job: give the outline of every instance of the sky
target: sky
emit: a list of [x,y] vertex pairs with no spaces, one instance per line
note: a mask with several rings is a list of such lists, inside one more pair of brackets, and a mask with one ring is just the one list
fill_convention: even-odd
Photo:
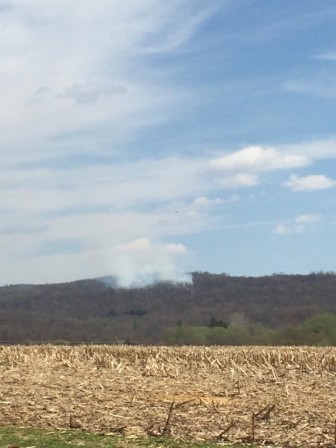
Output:
[[0,284],[63,282],[109,275],[117,277],[119,286],[143,285],[153,281],[188,281],[190,271],[204,271],[243,276],[258,276],[276,273],[303,274],[319,271],[334,271],[336,267],[336,216],[335,203],[336,181],[336,4],[335,0],[169,0],[97,0],[93,2],[73,0],[0,0],[0,183]]

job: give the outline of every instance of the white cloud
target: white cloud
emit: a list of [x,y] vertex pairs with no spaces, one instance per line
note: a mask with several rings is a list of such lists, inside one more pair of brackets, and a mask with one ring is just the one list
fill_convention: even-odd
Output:
[[331,188],[336,186],[336,181],[331,179],[324,175],[309,175],[300,177],[296,175],[291,175],[289,180],[283,183],[283,185],[295,191],[307,191],[327,189]]
[[163,247],[164,252],[169,253],[167,254],[183,255],[187,252],[187,248],[182,244],[178,243],[167,243],[169,244],[165,244]]
[[217,197],[217,198],[212,199],[205,196],[201,196],[196,198],[192,201],[192,205],[193,205],[197,207],[210,207],[212,206],[221,204],[223,201],[222,199]]
[[[129,279],[134,269],[141,264],[139,260],[146,253],[147,273],[159,263],[160,271],[164,272],[164,261],[169,266],[170,278],[182,278],[179,273],[190,254],[185,248],[174,241],[181,237],[216,228],[223,224],[220,214],[225,203],[229,210],[230,202],[238,200],[239,196],[234,192],[225,196],[222,191],[257,185],[260,180],[255,172],[216,171],[209,175],[209,159],[204,157],[188,157],[176,155],[163,158],[142,158],[125,163],[118,161],[62,167],[57,167],[57,159],[43,168],[33,168],[29,165],[9,168],[0,170],[0,209],[2,213],[2,233],[0,239],[1,260],[5,260],[3,282],[52,281],[62,281],[119,272],[120,259]],[[65,248],[61,241],[78,241],[78,253],[59,253]],[[283,228],[279,227],[277,233],[292,231],[293,226],[285,222]],[[306,224],[297,222],[293,230],[297,232]],[[155,245],[161,261],[157,261]],[[17,225],[25,222],[24,228]],[[131,260],[127,269],[127,258]]]
[[[61,281],[119,272],[120,263],[127,271],[127,260],[131,264],[127,276],[131,279],[137,269],[143,269],[142,276],[176,279],[180,276],[178,267],[188,252],[183,245],[174,241],[174,237],[209,227],[209,211],[200,207],[195,218],[189,205],[177,214],[174,209],[176,203],[188,204],[193,197],[206,195],[213,187],[200,174],[206,162],[203,158],[165,157],[143,157],[140,152],[127,157],[128,145],[150,128],[178,117],[179,105],[185,103],[190,94],[186,87],[179,89],[174,80],[174,67],[166,68],[153,62],[155,56],[178,54],[183,45],[189,41],[217,6],[213,0],[205,5],[195,0],[174,0],[167,2],[152,0],[98,0],[94,2],[37,0],[10,0],[0,14],[0,40],[6,44],[0,46],[1,67],[0,152],[2,163],[0,170],[0,209],[1,213],[0,246],[0,265],[6,273],[1,282],[42,282]],[[66,253],[66,242],[72,243],[75,253]],[[119,247],[125,244],[123,253]]]
[[292,232],[292,228],[287,225],[280,223],[274,229],[274,233],[281,234],[293,233]]
[[140,252],[144,252],[149,250],[151,246],[149,240],[145,238],[142,238],[135,240],[126,244],[119,246],[119,250],[124,253]]
[[[211,228],[213,224],[211,208],[219,202],[216,198],[211,200],[205,195],[215,187],[205,179],[201,169],[205,164],[204,159],[192,159],[175,156],[162,159],[143,159],[125,164],[119,162],[107,164],[63,168],[14,168],[1,171],[0,208],[2,212],[2,227],[0,231],[0,260],[6,260],[6,275],[2,277],[2,282],[43,282],[62,281],[122,272],[126,271],[128,257],[131,263],[124,281],[134,275],[146,253],[146,275],[164,279],[181,279],[180,268],[187,253],[186,248],[180,243],[175,243],[173,238]],[[78,242],[75,248],[78,253],[66,254],[65,246],[67,241]],[[195,203],[189,198],[197,196]],[[159,241],[155,246],[152,240]],[[119,268],[119,261],[124,269]]]
[[307,224],[320,222],[321,218],[321,216],[317,214],[305,214],[301,215],[296,218],[296,222],[299,224]]
[[[198,2],[186,0],[161,3],[155,0],[137,1],[100,0],[84,4],[78,0],[69,1],[11,0],[8,8],[0,13],[0,40],[7,43],[0,48],[1,67],[0,148],[6,148],[2,153],[2,160],[32,159],[45,157],[53,153],[86,150],[93,151],[96,145],[87,148],[87,133],[99,126],[99,131],[108,134],[107,143],[99,146],[100,151],[115,152],[120,141],[128,141],[139,129],[165,121],[179,109],[175,106],[188,97],[188,92],[178,92],[172,81],[168,82],[158,67],[153,71],[149,59],[144,63],[147,53],[159,54],[176,51],[192,37],[211,11],[211,5],[205,7]],[[66,139],[71,136],[71,145]]]
[[336,158],[336,139],[327,139],[325,140],[321,140],[305,141],[294,144],[279,145],[278,150],[281,152],[294,153],[316,160],[332,158]]
[[128,208],[155,202],[175,201],[193,195],[211,190],[213,186],[204,180],[199,172],[204,163],[203,159],[194,159],[175,156],[159,159],[143,159],[126,163],[118,162],[107,164],[96,164],[80,166],[71,166],[64,170],[49,168],[14,168],[1,171],[0,207],[16,210],[28,210],[36,212],[57,211],[101,206],[123,208]]
[[180,255],[185,254],[187,250],[185,246],[179,243],[171,243],[158,245],[154,245],[149,239],[145,238],[140,238],[135,240],[117,247],[118,251],[125,253],[142,253],[140,254],[148,253],[155,250],[158,250],[168,254],[175,255]]
[[210,165],[214,170],[229,171],[240,171],[244,170],[249,171],[263,171],[285,169],[307,166],[311,161],[306,156],[294,154],[284,154],[272,148],[264,148],[257,146],[250,146],[242,149],[236,152],[211,160]]
[[274,233],[281,234],[299,234],[304,233],[309,230],[313,228],[315,224],[319,223],[321,220],[321,216],[317,214],[302,214],[292,220],[280,223],[273,229]]
[[222,188],[231,189],[246,187],[250,187],[258,185],[259,181],[258,176],[252,173],[238,173],[233,175],[222,174],[221,177],[217,176],[217,181],[218,185],[222,187]]
[[[2,278],[3,283],[32,283],[67,281],[79,278],[88,278],[112,274],[117,276],[121,285],[143,284],[158,280],[184,281],[188,279],[183,273],[187,270],[185,266],[185,258],[189,254],[184,244],[173,241],[174,235],[179,234],[179,229],[172,231],[171,225],[161,225],[164,215],[161,211],[154,210],[146,213],[125,211],[121,212],[89,213],[74,215],[55,216],[35,221],[45,223],[45,227],[34,225],[30,216],[26,216],[29,225],[13,227],[4,226],[0,231],[0,266],[8,266]],[[176,222],[177,227],[181,227],[183,232],[183,222]],[[138,238],[141,233],[149,236]],[[185,227],[189,227],[186,222]]]

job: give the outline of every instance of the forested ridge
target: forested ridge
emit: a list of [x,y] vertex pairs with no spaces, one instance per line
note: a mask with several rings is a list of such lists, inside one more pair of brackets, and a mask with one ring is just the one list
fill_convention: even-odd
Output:
[[[142,343],[188,343],[188,339],[174,339],[174,330],[190,332],[193,327],[203,328],[203,335],[199,343],[215,343],[226,342],[225,330],[244,328],[245,336],[244,343],[261,343],[251,339],[257,328],[266,328],[274,333],[263,333],[267,344],[282,329],[294,328],[313,317],[328,313],[336,313],[336,274],[332,272],[328,273],[314,273],[307,275],[290,275],[278,274],[260,277],[235,277],[224,274],[192,273],[192,282],[181,284],[163,282],[139,288],[117,288],[109,278],[77,281],[69,283],[42,285],[8,285],[0,288],[0,342],[42,341],[97,342],[111,342],[121,340]],[[216,331],[218,335],[222,334],[223,340],[209,337],[213,328],[222,328]],[[205,337],[205,328],[210,329]]]

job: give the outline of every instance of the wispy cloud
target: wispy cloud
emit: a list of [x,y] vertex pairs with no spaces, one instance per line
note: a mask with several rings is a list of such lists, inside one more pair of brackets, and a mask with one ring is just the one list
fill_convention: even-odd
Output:
[[89,83],[87,84],[74,84],[73,86],[66,88],[64,92],[58,96],[61,98],[67,98],[74,99],[77,104],[88,103],[94,103],[99,100],[110,96],[118,95],[127,93],[126,87],[110,84]]
[[[177,273],[190,254],[175,242],[182,237],[217,228],[219,223],[219,214],[240,198],[236,193],[239,189],[255,187],[262,182],[261,172],[295,168],[311,163],[310,157],[274,150],[238,151],[218,159],[228,161],[224,168],[217,169],[217,158],[201,156],[186,157],[178,154],[161,158],[142,158],[124,163],[118,160],[106,162],[69,166],[65,169],[50,164],[42,168],[21,167],[17,166],[2,172],[2,187],[0,197],[0,210],[7,210],[2,216],[6,239],[1,240],[3,253],[15,255],[15,271],[32,279],[47,274],[47,265],[54,276],[56,271],[60,279],[73,278],[77,271],[81,277],[118,272],[118,261],[121,254],[125,265],[128,247],[133,269],[141,262],[132,249],[137,247],[149,257],[156,252],[172,267],[166,272]],[[294,224],[283,223],[277,228],[276,233],[302,230],[302,221]],[[18,235],[8,232],[14,222],[26,222],[26,228]],[[76,241],[76,245],[72,252],[62,253],[64,246],[56,242]],[[25,262],[30,255],[34,258],[29,262],[36,267],[35,274],[26,269]],[[156,261],[150,264],[154,272]],[[247,169],[243,173],[238,170]]]
[[299,234],[304,233],[312,229],[315,225],[321,221],[321,216],[317,214],[304,214],[300,215],[292,220],[280,223],[273,229],[274,233],[279,234]]
[[[85,5],[77,1],[69,2],[61,0],[54,4],[30,0],[24,3],[18,0],[11,0],[9,10],[5,9],[0,16],[1,39],[7,43],[0,50],[1,65],[2,95],[0,110],[0,148],[11,148],[2,152],[3,160],[42,158],[56,152],[60,155],[85,148],[85,136],[81,136],[81,130],[87,130],[99,124],[100,130],[108,134],[108,141],[98,149],[109,153],[116,152],[121,140],[126,141],[141,129],[167,121],[173,112],[176,116],[178,105],[186,99],[188,92],[178,91],[172,79],[172,71],[169,80],[157,66],[153,71],[148,54],[160,55],[178,51],[191,38],[213,9],[215,3],[210,1],[208,7],[189,0],[176,1],[160,4],[154,0],[135,2],[128,0],[122,2],[101,0]],[[72,134],[71,146],[53,138],[54,136]]]
[[336,181],[324,175],[309,175],[300,177],[296,175],[292,175],[287,181],[283,183],[283,186],[287,187],[295,191],[303,191],[322,190],[332,188],[336,186]]
[[[137,282],[154,279],[182,279],[179,267],[188,253],[181,244],[175,242],[173,238],[211,228],[213,224],[212,211],[222,203],[222,198],[206,196],[214,190],[214,184],[207,182],[202,173],[202,167],[207,166],[204,158],[196,159],[175,156],[162,159],[143,159],[125,164],[120,162],[76,167],[70,167],[66,170],[51,167],[40,169],[14,168],[3,173],[0,201],[3,226],[0,232],[0,246],[4,260],[7,259],[7,283],[12,281],[12,274],[20,277],[21,281],[37,281],[42,278],[46,281],[63,281],[68,279],[120,272],[124,279],[140,275],[131,281]],[[137,246],[145,255],[140,256],[133,255]],[[25,226],[14,226],[12,222],[26,222]],[[129,257],[129,271],[126,276],[127,253]],[[147,269],[143,272],[142,262],[145,258]],[[35,269],[27,269],[27,260]],[[8,261],[9,253],[13,264]]]
[[258,185],[260,181],[257,175],[253,173],[238,173],[229,175],[225,174],[217,177],[217,184],[223,188],[230,189],[234,189],[246,187],[252,187]]
[[23,225],[25,224],[18,225],[12,224],[14,225],[8,225],[1,227],[0,228],[0,235],[7,235],[5,236],[14,235],[14,236],[21,235],[27,235],[36,234],[40,235],[44,233],[49,229],[47,228],[49,227],[40,225],[41,226],[35,225],[37,226],[29,225]]
[[331,52],[327,52],[316,55],[315,58],[318,59],[328,61],[336,61],[336,51],[329,51]]
[[326,74],[322,74],[316,75],[311,78],[305,79],[288,81],[283,84],[283,89],[286,91],[298,94],[302,94],[325,99],[334,99],[336,95],[336,84],[335,79],[333,74]]
[[[147,265],[146,274],[175,278],[177,274],[176,259],[186,256],[185,248],[173,239],[173,234],[192,232],[208,224],[209,207],[189,204],[196,198],[207,195],[211,189],[199,173],[206,162],[201,158],[161,157],[159,147],[154,157],[144,157],[141,153],[128,155],[128,144],[149,130],[178,117],[179,105],[184,104],[191,93],[185,88],[178,88],[174,80],[174,66],[168,72],[153,62],[156,57],[178,55],[181,48],[190,40],[218,6],[211,0],[206,5],[194,0],[173,1],[160,3],[155,0],[138,1],[98,0],[93,3],[60,0],[56,3],[49,2],[12,0],[1,9],[0,19],[1,39],[7,44],[0,47],[2,100],[0,107],[0,155],[2,159],[0,205],[2,213],[2,226],[0,230],[0,268],[6,267],[6,281],[57,281],[118,271],[117,255],[126,262],[126,254],[120,250],[121,245],[144,238],[149,246],[142,256]],[[139,257],[132,254],[133,270],[140,269]],[[69,157],[77,161],[63,170],[62,163]],[[97,154],[111,158],[107,164],[95,160]],[[175,203],[187,204],[184,209],[175,214]],[[80,163],[85,155],[90,154],[91,163]]]
[[[278,233],[305,231],[315,224],[304,217],[277,223],[272,209],[268,187],[272,188],[272,201],[286,196],[292,200],[298,198],[280,185],[280,170],[288,170],[286,188],[298,191],[332,188],[335,182],[324,173],[325,159],[336,158],[336,141],[333,134],[316,130],[316,135],[327,135],[329,139],[303,142],[294,136],[292,116],[283,113],[283,92],[276,88],[280,75],[293,73],[287,64],[288,29],[301,33],[312,25],[330,21],[330,10],[312,7],[305,16],[293,6],[293,16],[285,7],[250,9],[229,0],[172,0],[168,2],[153,0],[98,0],[94,2],[37,0],[0,0],[1,49],[0,166],[0,265],[3,282],[60,281],[119,272],[124,281],[139,282],[146,278],[181,278],[182,267],[193,257],[192,241],[215,230],[228,228],[252,231],[261,224],[271,228],[279,224]],[[325,70],[312,75],[299,69],[284,87],[289,92],[333,98],[334,76],[327,72],[333,65],[328,63]],[[279,43],[279,57],[270,64],[266,47],[270,41]],[[300,176],[300,169],[318,162],[318,176]],[[255,70],[251,81],[249,54],[252,45]],[[296,144],[272,144],[273,134],[277,140]],[[311,64],[322,65],[321,60],[310,60]],[[323,58],[334,60],[332,51]],[[211,17],[215,19],[210,26],[204,26]],[[305,195],[305,201],[317,195]],[[292,134],[285,133],[287,124]]]
[[217,198],[219,197],[213,199],[206,196],[199,196],[192,201],[192,205],[203,208],[204,207],[210,207],[224,203],[222,202],[224,201],[220,198]]
[[336,139],[330,138],[331,139],[318,140],[304,141],[293,144],[279,145],[278,148],[279,152],[295,153],[299,155],[303,155],[313,161],[316,160],[331,159],[336,158]]

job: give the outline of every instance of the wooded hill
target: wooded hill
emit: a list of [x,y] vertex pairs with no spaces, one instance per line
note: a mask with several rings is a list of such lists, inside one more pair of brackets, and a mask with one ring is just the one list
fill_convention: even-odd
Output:
[[112,342],[118,340],[127,340],[142,343],[161,343],[166,328],[184,325],[200,326],[236,324],[246,326],[258,323],[271,328],[276,328],[300,323],[313,316],[327,312],[336,313],[336,273],[313,273],[309,275],[285,275],[281,274],[259,277],[235,277],[222,274],[192,273],[192,283],[188,284],[159,283],[142,288],[117,288],[110,286],[108,279],[85,280],[61,284],[39,285],[13,285],[0,288],[0,342],[44,341],[95,342]]

